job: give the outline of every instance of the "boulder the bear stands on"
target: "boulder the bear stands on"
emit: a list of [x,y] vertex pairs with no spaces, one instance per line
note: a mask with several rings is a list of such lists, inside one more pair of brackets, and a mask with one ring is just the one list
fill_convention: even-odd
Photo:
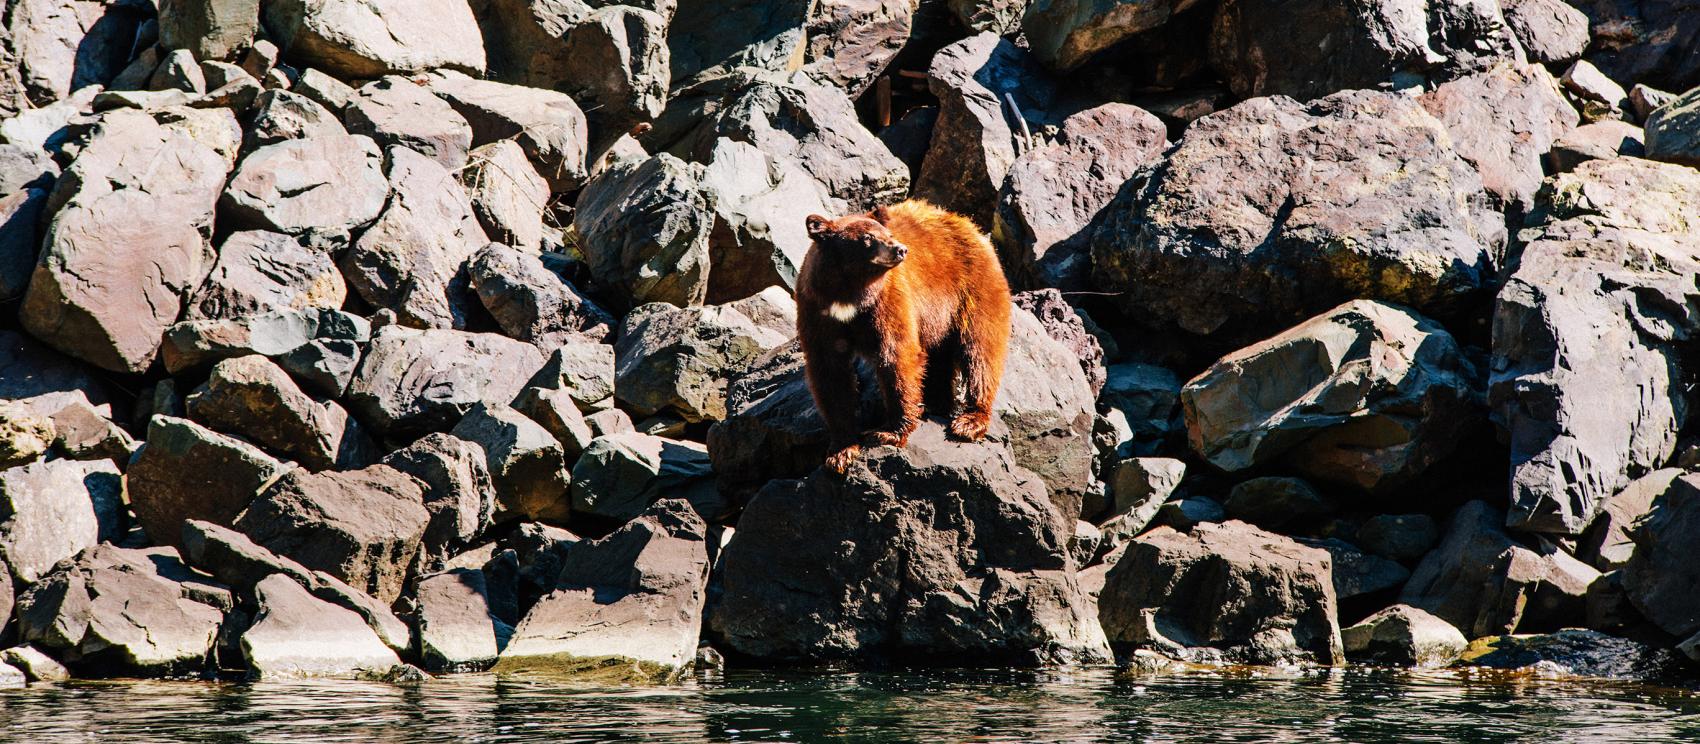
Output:
[[963,409],[948,425],[952,435],[974,442],[985,436],[1003,371],[1011,325],[1011,292],[989,240],[966,218],[921,201],[912,200],[835,220],[812,214],[806,221],[812,244],[797,279],[798,335],[805,358],[808,383],[832,439],[826,467],[842,474],[860,455],[863,436],[858,423],[859,396],[853,358],[860,355],[874,367],[884,402],[885,427],[868,435],[875,444],[903,445],[922,417],[923,381],[932,355],[932,369],[948,373],[951,390],[959,374],[967,391]]

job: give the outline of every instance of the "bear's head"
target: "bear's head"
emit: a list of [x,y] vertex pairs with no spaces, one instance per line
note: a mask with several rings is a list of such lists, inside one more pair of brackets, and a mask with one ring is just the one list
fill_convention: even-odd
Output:
[[895,267],[904,261],[908,254],[908,247],[898,240],[887,227],[885,209],[879,208],[869,213],[852,215],[834,220],[818,215],[809,215],[806,219],[807,230],[817,249],[837,267],[849,268],[864,267],[880,271]]

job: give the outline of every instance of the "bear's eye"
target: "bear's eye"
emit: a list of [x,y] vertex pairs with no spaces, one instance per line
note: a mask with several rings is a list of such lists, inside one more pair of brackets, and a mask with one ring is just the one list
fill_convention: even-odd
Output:
[[866,248],[874,248],[876,245],[876,240],[871,236],[863,236],[860,240],[861,245]]

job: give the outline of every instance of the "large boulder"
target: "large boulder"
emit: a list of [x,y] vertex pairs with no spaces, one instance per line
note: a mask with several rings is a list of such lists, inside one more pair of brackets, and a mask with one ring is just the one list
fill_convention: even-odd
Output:
[[720,559],[723,595],[711,617],[711,628],[727,649],[769,661],[942,659],[979,664],[1003,662],[1029,664],[1106,661],[1108,649],[1077,578],[1067,542],[1074,523],[1054,506],[1041,481],[1017,464],[1004,444],[989,441],[971,445],[948,441],[942,427],[929,421],[916,431],[905,449],[875,448],[843,478],[821,469],[802,481],[773,481],[749,503]]
[[[46,106],[90,85],[103,85],[112,81],[130,61],[142,23],[155,13],[150,3],[131,0],[19,0],[8,5],[5,33],[9,73],[29,99],[22,109]],[[5,111],[6,117],[16,111]]]
[[726,390],[730,380],[747,370],[761,354],[785,343],[795,335],[796,305],[789,295],[777,288],[770,288],[752,297],[723,305],[695,308],[677,308],[660,302],[641,306],[626,315],[616,346],[615,396],[636,415],[648,416],[663,412],[673,413],[688,422],[715,421],[726,417]]
[[1018,287],[1077,291],[1087,289],[1091,267],[1091,241],[1094,219],[1139,168],[1158,158],[1167,145],[1165,125],[1155,116],[1129,104],[1109,103],[1071,115],[1062,122],[1055,143],[1024,151],[1010,166],[998,195],[997,208],[991,233],[1006,272]]
[[496,488],[486,461],[484,447],[448,434],[434,432],[384,457],[381,463],[414,477],[423,484],[423,503],[430,516],[423,538],[424,562],[428,565],[443,561],[476,541],[493,523],[496,504]]
[[[1093,395],[1076,353],[1047,335],[1042,325],[1028,312],[1018,309],[1012,312],[1012,332],[1003,381],[993,409],[1008,430],[1009,443],[1017,464],[1039,475],[1071,521],[1078,516],[1082,497],[1092,488],[1094,451],[1091,436],[1094,418]],[[827,434],[804,376],[802,353],[796,344],[785,344],[765,354],[727,388],[727,417],[709,430],[709,448],[723,488],[734,493],[751,494],[770,479],[803,477],[819,465],[827,453]],[[879,391],[868,374],[861,383],[864,410],[872,411]]]
[[1459,630],[1443,620],[1425,611],[1406,605],[1394,605],[1374,614],[1355,625],[1341,630],[1346,653],[1355,660],[1373,663],[1427,668],[1448,666],[1466,651],[1468,642]]
[[1684,475],[1685,471],[1679,468],[1663,468],[1644,475],[1606,499],[1599,515],[1578,542],[1577,555],[1601,571],[1610,571],[1624,567],[1636,555],[1637,545],[1635,536],[1638,522],[1645,518],[1664,519],[1665,515],[1653,516],[1654,506],[1669,502],[1659,500],[1672,488],[1674,480]]
[[608,674],[606,666],[628,670],[629,681],[672,682],[694,661],[702,627],[702,615],[707,596],[709,568],[706,523],[682,500],[662,500],[605,538],[572,544],[554,589],[531,609],[517,627],[498,664],[498,671],[545,671],[557,674]]
[[1402,88],[1484,69],[1499,60],[1523,58],[1498,3],[1478,0],[1439,0],[1421,5],[1393,0],[1312,0],[1274,5],[1253,0],[1224,0],[1217,9],[1210,41],[1210,62],[1237,95],[1248,97],[1279,94],[1307,100],[1347,89],[1371,89],[1389,83]]
[[985,229],[991,227],[998,193],[1018,155],[1017,142],[1052,118],[1055,92],[1044,72],[1022,49],[992,33],[982,33],[941,49],[928,68],[928,87],[940,101],[939,115],[925,159],[915,182],[914,195],[972,218]]
[[178,572],[187,573],[171,550],[135,550],[100,544],[62,563],[18,599],[16,610],[20,638],[49,651],[83,675],[110,676],[175,676],[201,673],[208,667],[216,636],[225,616],[219,609],[191,598],[190,588],[162,574],[166,563]]
[[9,567],[11,574],[26,585],[36,582],[57,564],[102,541],[119,538],[123,511],[121,474],[110,461],[51,460],[0,470],[0,519],[0,566]]
[[1504,64],[1490,70],[1447,82],[1422,96],[1422,105],[1445,126],[1457,153],[1480,172],[1486,191],[1518,214],[1527,211],[1544,177],[1542,158],[1562,135],[1577,125],[1579,116],[1563,95],[1557,82],[1542,66]]
[[1550,629],[1582,624],[1587,584],[1599,574],[1556,550],[1543,554],[1516,543],[1502,528],[1504,514],[1486,502],[1472,501],[1455,511],[1441,543],[1416,566],[1398,601],[1438,616],[1472,638],[1544,626]]
[[483,451],[487,467],[495,487],[495,520],[504,522],[519,519],[565,522],[569,516],[571,503],[567,495],[568,477],[563,447],[550,431],[509,406],[486,404],[475,405],[452,429],[452,436],[478,445]]
[[341,113],[348,133],[368,136],[385,149],[402,146],[430,158],[451,171],[464,167],[473,141],[473,128],[445,101],[432,94],[431,90],[407,77],[387,75],[360,88]]
[[311,569],[322,570],[389,605],[399,597],[420,546],[429,515],[424,506],[421,484],[411,477],[382,464],[359,470],[313,474],[302,470],[291,471],[253,501],[232,526],[267,549],[297,561]]
[[1700,167],[1700,86],[1654,110],[1645,122],[1645,147],[1647,155],[1651,159]]
[[466,261],[489,241],[474,216],[464,188],[450,171],[437,162],[404,146],[387,150],[392,197],[389,205],[341,259],[341,268],[351,287],[374,307],[393,309],[402,324],[423,328],[464,328],[474,299],[465,271]]
[[673,35],[669,38],[671,78],[675,91],[698,80],[738,68],[758,68],[770,71],[794,71],[802,62],[805,31],[814,0],[679,0],[672,22],[675,29],[690,29],[690,33]]
[[81,403],[93,406],[102,414],[111,415],[111,410],[102,383],[96,379],[89,368],[48,348],[23,334],[7,330],[0,330],[0,398],[14,405],[28,408],[33,414],[49,416],[72,404]]
[[1499,0],[1504,19],[1532,63],[1557,64],[1567,63],[1581,56],[1590,42],[1588,17],[1564,0]]
[[709,273],[709,237],[715,222],[711,195],[699,186],[704,175],[702,165],[688,164],[671,155],[663,154],[645,160],[620,162],[596,175],[580,193],[573,222],[588,269],[605,296],[625,309],[648,302],[665,302],[684,307],[702,304],[707,296]]
[[485,71],[486,57],[481,34],[467,0],[280,0],[266,3],[263,11],[267,29],[275,34],[290,58],[301,67],[313,67],[344,79],[371,79],[390,73],[412,73],[447,67],[475,74]]
[[528,253],[539,252],[544,238],[544,216],[550,200],[550,186],[529,161],[523,149],[514,141],[503,139],[474,149],[470,154],[469,167],[460,174],[476,215],[486,234],[494,241]]
[[327,252],[304,246],[293,236],[265,231],[239,231],[225,238],[210,272],[189,300],[185,317],[190,320],[234,318],[278,310],[299,310],[311,308],[340,309],[347,297],[346,285],[333,260]]
[[564,391],[582,413],[589,414],[613,408],[616,374],[616,353],[613,346],[604,344],[572,343],[555,349],[525,387]]
[[1085,312],[1069,304],[1061,291],[1054,288],[1015,293],[1011,298],[1014,305],[1032,314],[1051,338],[1070,350],[1077,358],[1094,397],[1101,393],[1106,383],[1107,370],[1104,364],[1105,350],[1102,341],[1108,339]]
[[0,298],[19,298],[25,294],[39,255],[41,240],[40,223],[50,192],[36,184],[8,192],[0,192],[0,221]]
[[1173,324],[1193,334],[1221,336],[1230,343],[1251,341],[1350,298],[1392,301],[1444,316],[1470,303],[1491,278],[1506,237],[1503,216],[1492,209],[1480,175],[1454,151],[1447,130],[1412,98],[1370,91],[1352,91],[1304,104],[1282,97],[1252,99],[1192,124],[1163,164],[1131,181],[1111,205],[1093,240],[1093,276],[1098,289],[1120,293],[1122,306],[1159,326]]
[[273,574],[257,583],[254,590],[257,611],[252,624],[241,635],[240,644],[251,678],[263,680],[336,677],[353,678],[361,674],[386,672],[401,662],[357,613],[316,598],[294,579],[282,574]]
[[689,502],[696,513],[709,520],[720,521],[730,516],[730,507],[720,496],[712,478],[713,472],[706,448],[694,442],[678,441],[633,431],[603,435],[593,439],[574,465],[572,472],[572,506],[576,513],[618,523],[634,518],[660,499],[675,498]]
[[1461,347],[1439,324],[1398,306],[1362,300],[1347,303],[1265,341],[1228,355],[1185,385],[1181,392],[1190,445],[1219,469],[1237,471],[1276,462],[1311,477],[1381,493],[1395,490],[1453,452],[1460,438],[1482,418],[1479,374]]
[[230,358],[258,354],[268,357],[290,372],[296,379],[316,392],[331,397],[341,396],[355,372],[371,333],[371,324],[362,317],[326,308],[309,308],[301,310],[280,310],[227,319],[192,320],[176,324],[167,331],[162,356],[167,370],[175,373]]
[[363,135],[329,134],[302,139],[286,140],[257,149],[245,157],[230,180],[220,204],[224,217],[234,227],[263,229],[335,243],[346,242],[351,232],[374,221],[384,208],[391,188],[383,173],[383,155],[373,140]]
[[[259,94],[248,117],[243,138],[243,149],[250,152],[261,147],[293,139],[343,135],[348,134],[338,115],[314,99],[302,94],[282,89],[272,89]],[[351,88],[349,98],[354,98]]]
[[545,360],[535,346],[498,335],[447,330],[416,330],[388,325],[376,333],[349,387],[347,403],[360,419],[386,437],[447,430],[478,402],[507,403],[513,399]]
[[1569,3],[1586,14],[1595,40],[1589,58],[1615,80],[1639,82],[1666,90],[1687,90],[1700,84],[1700,18],[1691,4],[1679,2],[1626,2],[1622,0],[1575,0]]
[[476,569],[454,569],[420,579],[417,590],[420,655],[427,671],[462,672],[486,670],[496,662],[499,652],[507,643],[514,629],[493,615],[485,573]]
[[356,422],[333,400],[316,400],[301,390],[284,370],[258,354],[218,362],[206,383],[186,397],[185,405],[190,418],[217,431],[238,436],[294,459],[311,470],[359,467],[371,458],[371,445]]
[[1686,638],[1700,631],[1700,599],[1694,591],[1700,572],[1687,556],[1700,527],[1700,474],[1685,474],[1670,481],[1668,486],[1654,500],[1651,511],[1635,524],[1630,534],[1636,545],[1621,574],[1623,587],[1630,601],[1641,614],[1665,632],[1677,637]]
[[193,518],[228,527],[249,503],[289,468],[249,443],[217,433],[191,421],[157,414],[150,420],[145,442],[126,472],[127,495],[138,520],[153,544],[179,546],[182,523]]
[[228,59],[249,45],[259,28],[260,0],[161,0],[159,11],[159,41],[164,48],[189,50],[195,59],[210,60]]
[[493,242],[480,250],[469,260],[467,269],[471,285],[482,303],[506,335],[551,351],[577,339],[588,339],[599,342],[607,338],[618,321],[547,264],[538,255]]
[[429,89],[443,99],[472,127],[472,144],[479,146],[509,138],[521,146],[537,170],[556,191],[570,191],[584,184],[587,173],[588,135],[585,114],[570,96],[554,90],[532,88],[444,73],[431,81]]
[[182,132],[158,125],[151,117],[135,112],[108,115],[56,184],[47,208],[54,215],[20,313],[20,321],[33,335],[71,355],[108,370],[140,373],[152,363],[165,329],[176,320],[187,298],[212,268],[214,254],[206,238],[229,165],[217,152]]
[[816,3],[809,20],[805,52],[806,70],[811,76],[843,89],[852,97],[860,96],[889,65],[909,40],[919,3],[912,0],[825,0]]
[[1200,3],[1196,0],[1033,0],[1021,19],[1021,28],[1037,57],[1048,66],[1065,71],[1078,68],[1094,55],[1142,32],[1164,25],[1173,15]]
[[1163,526],[1134,539],[1109,572],[1099,599],[1099,618],[1110,641],[1196,661],[1265,664],[1311,663],[1336,667],[1344,662],[1329,553],[1236,521],[1196,525],[1188,534]]
[[741,299],[769,287],[794,288],[803,261],[812,244],[804,222],[797,215],[846,213],[848,207],[828,194],[825,187],[792,158],[772,155],[748,143],[722,138],[715,142],[703,175],[703,188],[713,194],[715,224],[710,239],[710,272],[707,302],[718,303]]
[[1633,158],[1588,161],[1543,186],[1526,227],[1518,237],[1523,246],[1520,262],[1499,293],[1494,313],[1492,370],[1489,393],[1497,420],[1509,433],[1512,460],[1511,527],[1536,531],[1577,535],[1596,517],[1604,500],[1640,474],[1662,465],[1675,451],[1677,433],[1685,421],[1684,348],[1700,329],[1700,291],[1692,279],[1700,270],[1700,257],[1693,248],[1700,240],[1700,171]]

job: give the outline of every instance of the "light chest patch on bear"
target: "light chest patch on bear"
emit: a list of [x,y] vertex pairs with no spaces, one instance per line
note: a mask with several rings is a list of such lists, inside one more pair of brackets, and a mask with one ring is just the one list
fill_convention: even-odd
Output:
[[839,302],[834,302],[829,305],[826,310],[826,314],[836,320],[842,323],[848,323],[855,319],[859,312],[858,307],[852,304]]

